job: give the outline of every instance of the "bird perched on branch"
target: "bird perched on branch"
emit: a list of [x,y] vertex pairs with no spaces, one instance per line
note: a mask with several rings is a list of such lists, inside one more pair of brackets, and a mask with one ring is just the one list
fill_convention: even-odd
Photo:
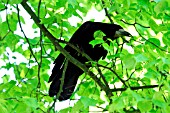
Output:
[[[107,50],[105,50],[102,46],[98,45],[94,46],[94,47],[90,44],[88,43],[93,40],[94,40],[94,32],[98,31],[98,30],[102,31],[105,35],[106,38],[109,38],[113,40],[116,39],[121,36],[131,36],[128,32],[124,31],[122,27],[118,25],[114,24],[103,23],[99,22],[92,22],[88,21],[83,24],[80,27],[73,35],[70,40],[69,43],[74,45],[76,47],[83,53],[87,54],[93,61],[97,61],[102,57],[104,58],[107,54]],[[59,55],[55,60],[54,63],[55,64],[51,75],[49,79],[49,82],[52,82],[50,86],[49,92],[49,96],[52,96],[50,97],[57,95],[60,89],[62,88],[62,90],[60,94],[58,99],[61,101],[64,100],[69,99],[73,92],[78,80],[79,76],[83,74],[83,71],[78,67],[72,63],[68,61],[67,66],[65,73],[65,78],[64,76],[63,84],[61,84],[61,80],[63,72],[65,61],[66,59],[64,55],[60,54]],[[76,50],[70,46],[68,45],[66,45],[64,49],[73,57],[79,61],[84,64],[89,61],[86,57],[82,55]]]

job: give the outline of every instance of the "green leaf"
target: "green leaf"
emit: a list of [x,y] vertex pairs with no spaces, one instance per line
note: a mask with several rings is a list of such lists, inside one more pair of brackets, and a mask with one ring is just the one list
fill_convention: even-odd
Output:
[[44,81],[48,82],[49,78],[49,75],[47,74],[42,74],[41,77],[42,77]]
[[128,89],[131,94],[136,100],[137,101],[139,101],[143,100],[143,99],[140,94],[136,93],[136,92],[129,89]]
[[149,1],[147,0],[137,0],[139,5],[144,6],[146,9],[148,7]]
[[113,73],[111,72],[106,71],[108,72],[104,73],[104,76],[107,81],[111,81],[113,77]]
[[126,21],[129,23],[135,23],[136,15],[137,12],[134,10],[129,10],[125,17]]
[[152,79],[156,79],[157,78],[159,74],[152,69],[150,67],[144,75],[146,77]]
[[[136,22],[139,23],[144,26],[149,26],[149,22],[151,14],[150,16],[148,13],[149,12],[142,11],[141,12],[136,14],[135,19]],[[137,24],[137,28],[140,28],[138,26]],[[141,27],[142,27],[142,26],[141,25]]]
[[125,66],[125,68],[130,69],[134,69],[136,65],[136,59],[131,55],[128,55],[124,56],[123,60],[122,58],[123,63]]
[[[80,99],[79,101],[77,101],[74,105],[72,109],[70,109],[71,111],[71,113],[77,113],[83,109],[84,107],[82,102],[81,101]],[[65,113],[66,113],[66,112],[62,112]],[[69,112],[67,112],[67,113],[68,113]]]
[[162,92],[155,92],[155,94],[153,96],[152,101],[154,104],[155,105],[163,108],[166,104],[164,100]]
[[[146,44],[151,44],[151,45],[154,46],[151,44],[152,43],[155,44],[155,45],[160,46],[160,40],[157,39],[156,38],[149,38],[148,41],[146,41]],[[147,42],[150,41],[150,42]],[[151,42],[151,43],[150,42]]]
[[25,77],[25,73],[23,69],[20,73],[20,77],[23,78]]
[[120,57],[120,53],[118,53],[114,55],[109,55],[106,57],[110,60],[111,59],[117,58],[115,57]]
[[148,58],[142,54],[135,54],[134,57],[137,62],[144,62],[148,60]]
[[91,44],[94,48],[95,45],[102,44],[104,42],[103,39],[99,38],[97,38],[93,40],[88,43]]
[[68,0],[68,3],[72,5],[73,7],[74,9],[77,4],[77,1],[75,0]]
[[1,33],[0,31],[0,36],[2,37],[6,36],[6,35],[8,32],[8,26],[7,22],[4,22],[0,23],[0,29]]
[[90,44],[94,47],[96,45],[104,43],[104,42],[103,38],[105,34],[101,31],[99,30],[94,33],[94,38],[96,38],[88,43]]
[[103,39],[104,38],[102,37],[106,35],[100,30],[96,30],[98,31],[95,31],[93,36],[95,37],[93,38],[99,38]]
[[96,105],[98,101],[91,98],[90,98],[83,96],[82,95],[81,99],[80,99],[84,106],[86,108],[90,106],[95,106]]
[[147,100],[143,100],[145,101],[139,101],[137,104],[138,107],[141,112],[147,112],[151,110],[152,108],[152,102]]
[[[19,38],[21,38],[17,35],[10,33],[6,36],[6,37],[4,41],[7,45],[9,47],[11,47],[9,48],[13,51],[14,50],[16,45],[19,41]],[[8,43],[9,42],[11,43]]]
[[20,113],[21,111],[25,111],[26,113],[31,112],[31,110],[25,103],[21,102],[20,101],[17,105],[16,110],[16,112]]
[[0,99],[0,104],[1,102],[0,107],[0,112],[3,113],[9,113],[8,109],[5,107],[9,107],[5,105],[6,101],[2,99]]
[[21,0],[9,0],[8,3],[12,5],[15,4],[19,4],[23,1]]
[[44,18],[41,20],[41,24],[50,24],[55,23],[53,22],[57,19],[56,18],[55,16],[51,16],[53,17]]
[[120,110],[124,108],[125,106],[123,98],[114,98],[111,105],[109,107],[109,112],[112,112]]
[[162,39],[164,44],[168,46],[170,46],[170,31],[168,31],[168,32],[164,34]]
[[144,35],[146,30],[148,29],[146,28],[145,28],[137,24],[135,24],[135,26],[138,32],[142,35]]
[[37,99],[35,98],[27,97],[23,97],[23,100],[25,104],[35,109],[38,107]]
[[36,79],[30,79],[27,81],[28,85],[29,83],[32,88],[36,88],[37,87],[36,84],[38,84],[38,80]]
[[40,40],[37,36],[36,38],[30,39],[29,40],[29,41],[31,44],[36,45],[39,41]]
[[104,60],[100,60],[99,59],[98,64],[103,65],[107,65],[108,63],[108,62]]
[[9,80],[10,76],[9,75],[5,75],[2,77],[3,83],[7,83]]
[[63,109],[58,112],[60,113],[69,113],[71,108],[72,107],[68,107],[68,108]]
[[154,10],[157,14],[161,13],[165,12],[164,11],[168,6],[168,1],[166,0],[161,0],[155,5]]
[[84,82],[86,83],[82,83],[80,87],[81,90],[78,90],[77,94],[78,92],[78,95],[83,96],[89,96],[91,92],[90,88],[91,90],[90,86],[94,85],[91,83],[93,82]]
[[149,25],[151,28],[156,34],[159,33],[159,27],[154,20],[150,19],[149,24]]
[[9,20],[8,24],[9,23],[10,30],[15,31],[16,31],[17,27],[18,19],[17,15],[18,17],[17,13],[13,12],[11,13],[13,14],[9,15],[8,19],[9,17],[8,22]]
[[[0,4],[0,11],[5,10],[5,5],[1,3]],[[1,16],[0,19],[0,24],[2,21],[1,20]]]
[[66,5],[67,4],[67,0],[57,0],[56,4],[55,5],[56,9],[57,9]]

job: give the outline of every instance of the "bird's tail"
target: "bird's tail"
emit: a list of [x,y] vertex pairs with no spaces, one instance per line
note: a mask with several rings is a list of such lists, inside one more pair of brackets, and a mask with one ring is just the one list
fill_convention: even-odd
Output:
[[[62,90],[60,96],[59,94],[59,99],[60,101],[64,100],[69,99],[73,92],[77,83],[78,77],[84,72],[72,63],[70,62],[68,62],[66,69],[66,71],[64,77],[64,81],[61,82],[63,74],[65,62],[60,60],[62,60],[62,58],[60,55],[55,62],[56,63],[52,71],[53,71],[51,76],[53,77],[50,77],[49,81],[53,81],[52,82],[50,86],[49,92],[49,96],[51,96],[51,97],[58,94],[60,89],[61,91]],[[58,63],[60,64],[60,66],[57,64]],[[59,60],[61,62],[58,62]],[[64,86],[61,86],[62,84]],[[60,87],[62,88],[61,90]],[[62,83],[63,82],[65,83]]]

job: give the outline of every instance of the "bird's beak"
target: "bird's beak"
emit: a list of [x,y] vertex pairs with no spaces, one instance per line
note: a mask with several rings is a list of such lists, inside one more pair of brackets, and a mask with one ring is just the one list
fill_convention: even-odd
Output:
[[123,29],[119,29],[118,32],[117,30],[114,37],[119,37],[126,36],[131,37],[132,35],[128,32]]

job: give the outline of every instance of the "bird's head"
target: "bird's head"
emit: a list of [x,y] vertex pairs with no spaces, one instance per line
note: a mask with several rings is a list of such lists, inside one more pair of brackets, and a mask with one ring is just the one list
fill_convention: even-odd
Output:
[[[112,39],[115,39],[119,37],[126,36],[131,37],[132,35],[128,32],[124,30],[121,26],[114,24],[106,24],[108,25],[102,28],[102,30],[105,34],[107,38],[108,37]],[[107,30],[106,28],[107,27]]]
[[131,37],[132,36],[129,32],[125,31],[122,27],[121,29],[118,29],[115,33],[114,37],[116,38],[120,37],[125,36]]

